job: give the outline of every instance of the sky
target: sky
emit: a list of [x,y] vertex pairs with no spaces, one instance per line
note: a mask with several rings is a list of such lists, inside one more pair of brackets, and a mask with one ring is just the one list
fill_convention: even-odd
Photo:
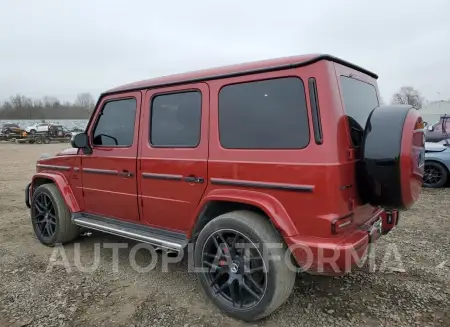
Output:
[[246,0],[237,1],[175,0],[164,2],[149,0],[0,0],[0,100],[6,100],[10,95],[19,93],[33,98],[55,96],[64,101],[73,101],[77,93],[90,92],[96,97],[104,90],[138,80],[211,67],[279,57],[312,53],[327,53],[352,62],[378,74],[378,84],[383,99],[388,103],[394,92],[404,85],[414,86],[429,101],[450,99],[450,0],[419,1],[389,0],[290,1]]

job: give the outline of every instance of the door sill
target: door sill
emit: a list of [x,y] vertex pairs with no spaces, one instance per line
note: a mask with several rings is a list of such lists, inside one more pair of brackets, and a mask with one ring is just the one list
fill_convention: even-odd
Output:
[[99,216],[86,213],[76,213],[72,215],[72,220],[74,224],[88,229],[95,230],[145,243],[168,250],[179,251],[186,247],[189,241],[184,233],[170,231],[165,229],[155,228],[140,224],[122,221],[117,219]]

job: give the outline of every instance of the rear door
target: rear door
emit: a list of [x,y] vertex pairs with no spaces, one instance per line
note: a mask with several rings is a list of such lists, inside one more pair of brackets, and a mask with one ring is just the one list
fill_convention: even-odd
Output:
[[139,159],[139,194],[141,209],[141,216],[144,223],[157,227],[179,231],[184,231],[188,229],[189,221],[201,198],[207,183],[209,100],[209,90],[207,84],[203,83],[186,85],[147,91],[143,102],[141,118],[141,136]]
[[[358,158],[359,158],[362,144],[362,136],[369,116],[373,109],[379,106],[379,94],[376,80],[364,74],[341,65],[335,64],[343,107],[348,119],[348,126],[350,153],[353,153],[351,161],[345,167],[349,172],[355,172]],[[373,216],[374,208],[369,204],[363,202],[356,187],[352,187],[344,190],[345,195],[349,197],[349,206],[353,208],[354,215],[353,217],[355,224],[362,224]],[[357,185],[356,181],[351,181],[348,185]],[[353,173],[347,176],[354,176]]]
[[141,92],[130,92],[117,95],[104,97],[100,104],[100,108],[95,115],[88,129],[88,133],[93,153],[88,155],[82,155],[82,176],[83,194],[85,205],[85,212],[90,214],[130,221],[139,221],[139,212],[137,198],[137,184],[136,180],[140,106],[141,102]]

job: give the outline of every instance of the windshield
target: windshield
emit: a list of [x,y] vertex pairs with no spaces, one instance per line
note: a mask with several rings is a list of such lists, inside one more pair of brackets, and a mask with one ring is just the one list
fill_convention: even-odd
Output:
[[340,76],[340,81],[345,110],[349,119],[349,123],[352,130],[351,132],[353,144],[357,147],[361,140],[362,135],[369,115],[373,109],[379,106],[379,103],[376,88],[370,84],[356,79],[344,76]]

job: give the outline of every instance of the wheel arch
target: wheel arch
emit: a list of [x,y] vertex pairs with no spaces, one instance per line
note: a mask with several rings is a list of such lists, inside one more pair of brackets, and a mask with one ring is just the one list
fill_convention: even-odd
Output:
[[212,191],[205,197],[201,201],[192,220],[191,229],[188,233],[188,237],[193,239],[196,238],[205,225],[216,217],[227,212],[239,210],[247,210],[259,213],[267,217],[274,227],[280,232],[282,236],[290,236],[298,234],[296,227],[292,222],[285,209],[279,201],[274,197],[268,194],[259,192],[243,190],[227,189],[217,189]]
[[30,189],[30,199],[31,199],[35,190],[40,186],[44,184],[52,183],[56,185],[60,193],[69,209],[72,213],[81,211],[78,203],[71,188],[66,179],[63,175],[52,173],[38,173],[33,176]]

